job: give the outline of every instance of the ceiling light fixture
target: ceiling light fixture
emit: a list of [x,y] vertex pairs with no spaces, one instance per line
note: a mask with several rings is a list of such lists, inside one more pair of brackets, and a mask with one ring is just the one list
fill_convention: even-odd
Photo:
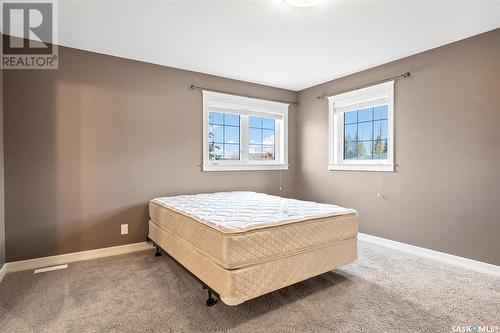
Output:
[[301,7],[303,8],[307,7],[311,7],[318,4],[322,0],[284,0],[284,2],[297,7]]

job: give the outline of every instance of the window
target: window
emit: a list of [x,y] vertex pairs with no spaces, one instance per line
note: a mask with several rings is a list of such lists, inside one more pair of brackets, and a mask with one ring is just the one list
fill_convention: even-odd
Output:
[[388,82],[349,92],[329,97],[329,170],[389,171],[394,171],[393,99],[394,81]]
[[287,122],[288,104],[243,97],[208,91],[203,91],[203,117],[204,121],[203,138],[203,171],[250,170],[287,170]]

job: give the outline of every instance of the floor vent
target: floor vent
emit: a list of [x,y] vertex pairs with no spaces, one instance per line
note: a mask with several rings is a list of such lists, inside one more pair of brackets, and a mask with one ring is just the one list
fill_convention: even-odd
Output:
[[48,267],[37,269],[34,272],[34,274],[36,274],[51,271],[57,270],[64,269],[68,268],[68,265],[66,264],[62,265],[60,265]]

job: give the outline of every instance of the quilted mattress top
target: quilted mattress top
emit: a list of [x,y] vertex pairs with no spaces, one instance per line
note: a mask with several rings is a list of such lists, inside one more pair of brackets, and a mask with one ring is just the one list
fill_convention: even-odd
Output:
[[156,198],[150,201],[188,216],[224,231],[245,231],[262,227],[332,216],[357,213],[354,209],[346,208],[334,205],[291,199],[259,193],[242,191],[223,192],[189,195],[184,195]]

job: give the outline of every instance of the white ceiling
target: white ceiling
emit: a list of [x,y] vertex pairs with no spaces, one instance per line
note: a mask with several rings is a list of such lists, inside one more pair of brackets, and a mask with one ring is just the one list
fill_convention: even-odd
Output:
[[68,1],[60,0],[59,5],[59,44],[76,48],[153,63],[294,90],[302,89],[442,45],[500,27],[500,1],[479,2],[475,1],[325,1],[311,8],[296,8],[279,0],[257,1]]

